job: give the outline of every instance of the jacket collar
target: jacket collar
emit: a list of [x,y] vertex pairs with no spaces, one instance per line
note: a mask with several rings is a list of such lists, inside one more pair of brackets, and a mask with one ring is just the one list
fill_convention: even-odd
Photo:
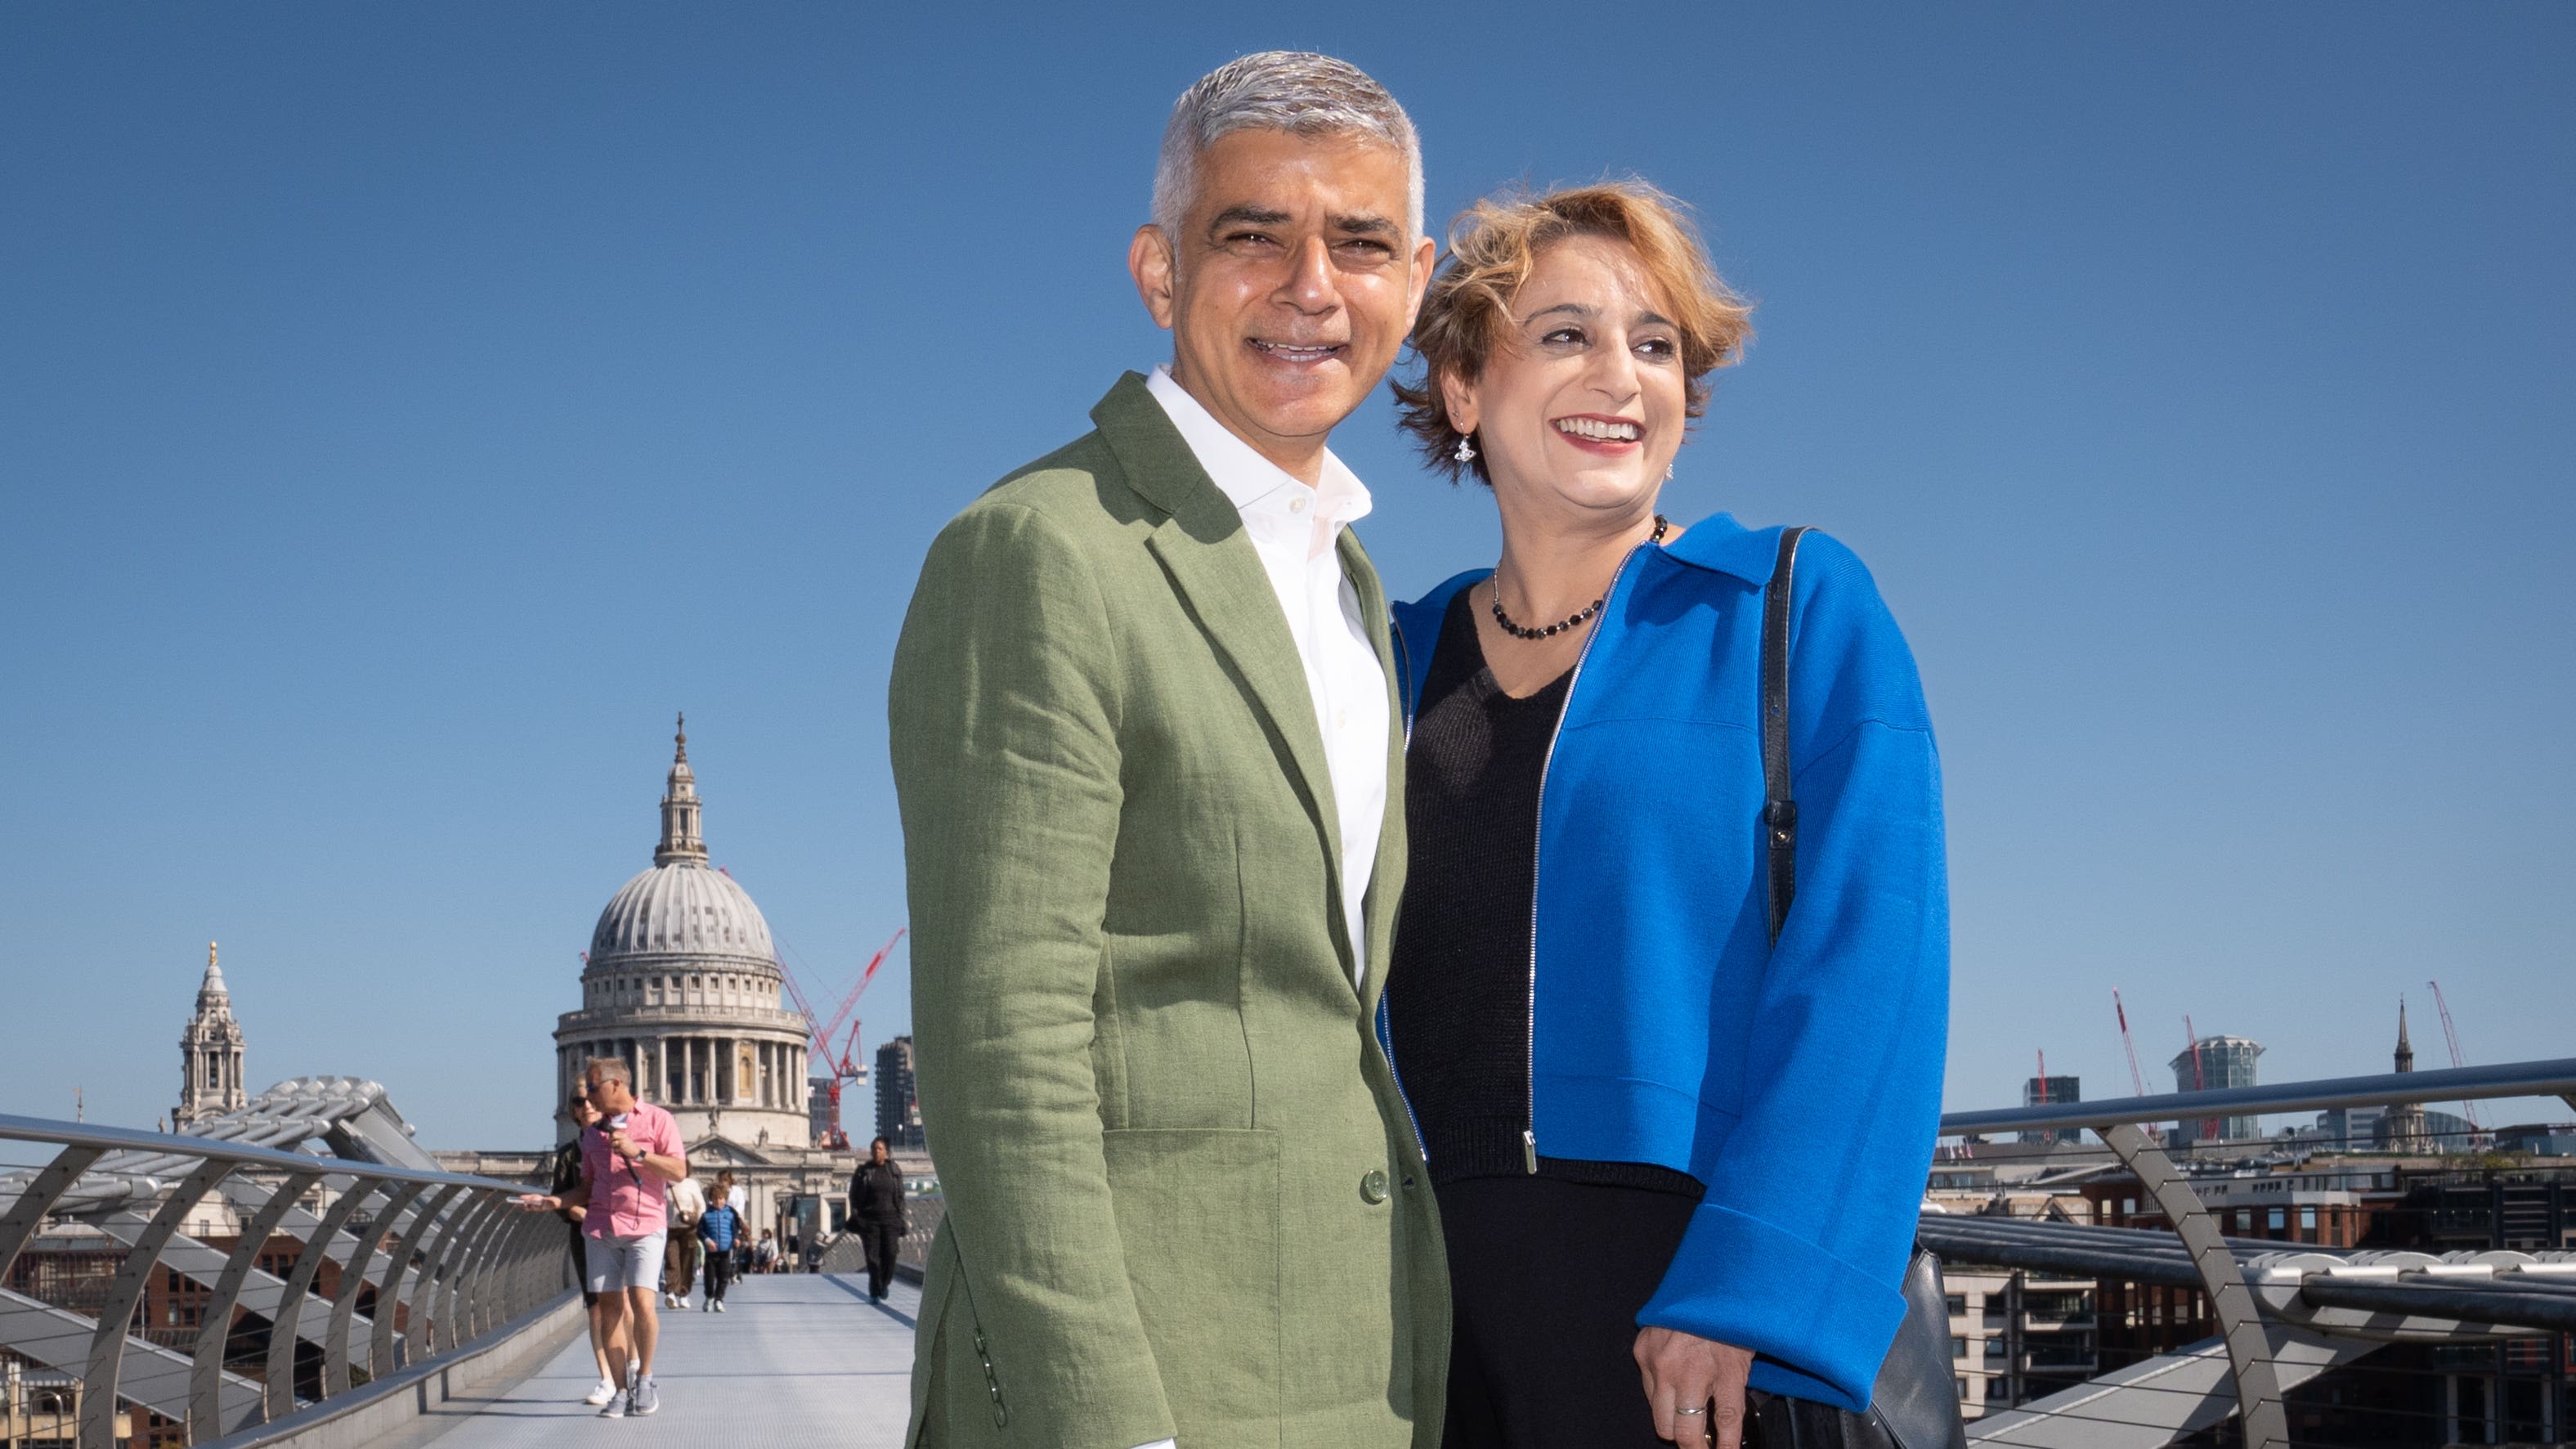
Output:
[[1240,527],[1240,517],[1234,505],[1217,487],[1170,416],[1152,394],[1142,373],[1126,371],[1089,414],[1122,466],[1128,488],[1185,525],[1192,534],[1208,542]]
[[[1326,900],[1340,901],[1340,831],[1324,745],[1305,671],[1278,600],[1234,503],[1218,488],[1142,375],[1129,371],[1094,408],[1090,415],[1121,466],[1126,486],[1166,515],[1145,540],[1218,649],[1228,658],[1288,751],[1293,782],[1319,834],[1330,875]],[[1339,561],[1358,594],[1381,670],[1387,670],[1391,651],[1386,625],[1386,603],[1374,570],[1350,529],[1336,539]],[[1381,856],[1372,877],[1371,922],[1383,916],[1385,903],[1375,900],[1374,883],[1383,877],[1390,831],[1381,830]],[[1372,985],[1382,978],[1384,956],[1373,952],[1367,979]],[[1341,963],[1342,984],[1353,987],[1353,961],[1346,956]]]
[[1778,529],[1748,530],[1727,513],[1721,512],[1687,528],[1678,539],[1662,547],[1662,553],[1678,561],[1712,571],[1724,573],[1754,585],[1767,585],[1777,564]]

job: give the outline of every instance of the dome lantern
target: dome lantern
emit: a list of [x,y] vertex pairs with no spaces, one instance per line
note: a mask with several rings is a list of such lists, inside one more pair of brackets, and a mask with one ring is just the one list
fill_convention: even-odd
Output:
[[681,713],[675,738],[675,759],[668,776],[666,793],[661,802],[662,836],[653,860],[657,866],[678,863],[706,864],[708,855],[701,832],[700,807],[686,753],[685,714]]

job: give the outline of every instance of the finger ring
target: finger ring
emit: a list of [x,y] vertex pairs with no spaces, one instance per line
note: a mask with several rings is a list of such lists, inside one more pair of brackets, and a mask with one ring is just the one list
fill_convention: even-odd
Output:
[[1704,1408],[1677,1408],[1674,1412],[1678,1415],[1703,1415],[1708,1411]]

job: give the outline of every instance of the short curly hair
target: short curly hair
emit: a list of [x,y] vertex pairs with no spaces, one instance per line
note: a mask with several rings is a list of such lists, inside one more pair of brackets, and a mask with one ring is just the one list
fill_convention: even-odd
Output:
[[1719,277],[1683,204],[1642,180],[1631,179],[1480,201],[1452,225],[1449,258],[1429,288],[1409,341],[1423,368],[1417,380],[1393,382],[1402,428],[1413,435],[1427,462],[1456,482],[1465,471],[1491,486],[1483,452],[1464,464],[1455,455],[1463,434],[1452,425],[1439,382],[1445,376],[1473,382],[1511,334],[1511,303],[1548,248],[1571,237],[1600,236],[1622,240],[1636,250],[1650,280],[1667,295],[1680,338],[1686,385],[1686,416],[1697,419],[1705,410],[1713,370],[1737,362],[1750,338],[1752,305]]

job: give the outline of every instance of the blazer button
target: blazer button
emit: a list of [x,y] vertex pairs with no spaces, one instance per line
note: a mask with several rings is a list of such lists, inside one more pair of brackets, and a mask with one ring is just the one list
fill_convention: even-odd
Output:
[[1360,1193],[1365,1202],[1379,1204],[1386,1201],[1389,1193],[1388,1179],[1382,1171],[1372,1169],[1363,1176],[1360,1185]]

